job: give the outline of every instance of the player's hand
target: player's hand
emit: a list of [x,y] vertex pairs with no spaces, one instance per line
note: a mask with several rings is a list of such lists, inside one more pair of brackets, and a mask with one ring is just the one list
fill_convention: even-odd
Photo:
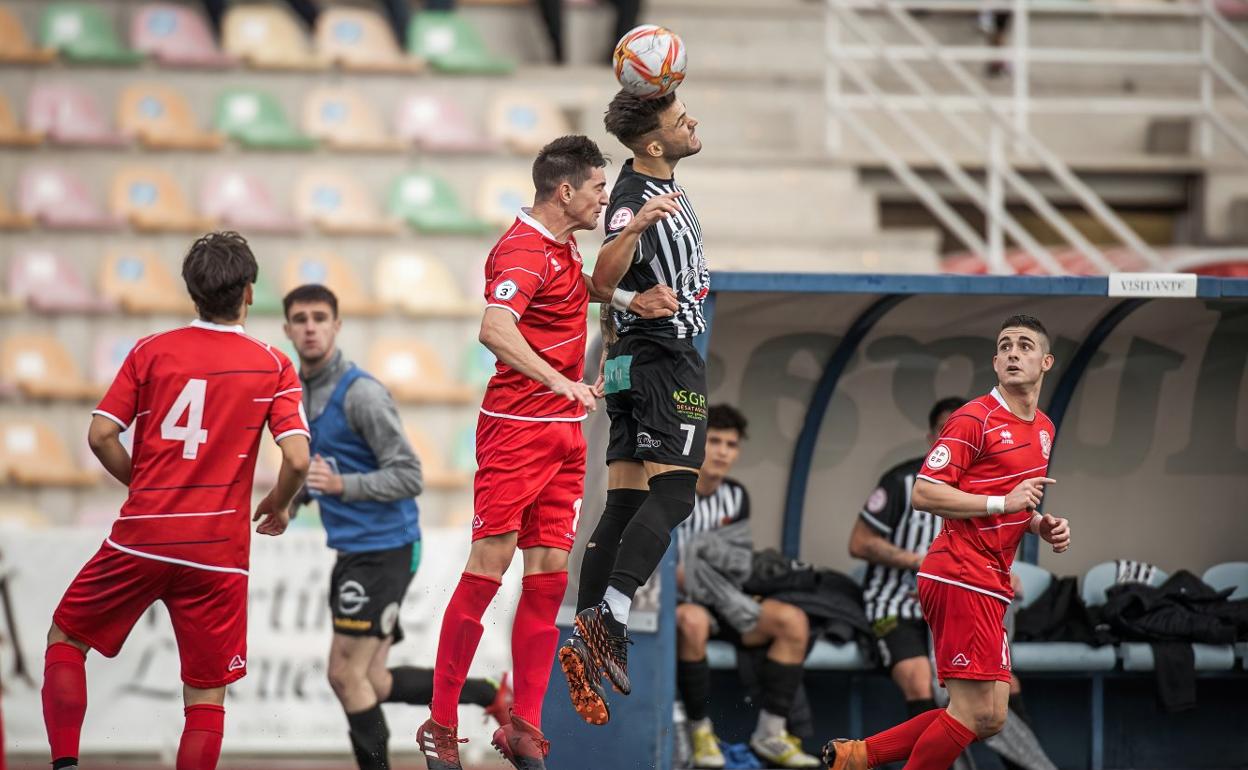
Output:
[[341,475],[335,473],[327,461],[318,454],[312,458],[305,484],[310,489],[327,495],[340,496],[345,489]]
[[1043,477],[1023,480],[1005,498],[1005,513],[1013,513],[1032,510],[1038,507],[1043,497],[1045,485],[1057,483],[1054,479]]
[[550,387],[553,393],[579,403],[591,412],[596,410],[598,396],[593,388],[578,381],[572,381],[559,375],[557,380],[551,383]]
[[605,397],[605,383],[604,376],[600,373],[591,388],[594,394],[596,399],[601,399]]
[[253,516],[253,521],[260,521],[255,531],[259,534],[274,536],[281,535],[288,527],[290,520],[290,513],[288,508],[278,508],[273,501],[271,495],[267,495],[257,506]]
[[656,196],[648,200],[637,213],[625,229],[638,236],[657,222],[668,218],[672,215],[682,211],[676,200],[684,195],[678,191]]
[[1053,553],[1064,553],[1070,547],[1071,534],[1068,519],[1055,517],[1049,514],[1045,514],[1041,517],[1038,527],[1038,535],[1053,546]]
[[673,316],[679,307],[677,296],[671,287],[664,285],[657,285],[637,294],[629,305],[629,312],[646,319],[665,318]]

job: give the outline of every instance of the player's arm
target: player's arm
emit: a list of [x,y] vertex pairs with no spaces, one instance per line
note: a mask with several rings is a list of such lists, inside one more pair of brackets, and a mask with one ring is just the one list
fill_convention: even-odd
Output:
[[918,554],[896,546],[884,536],[874,529],[860,517],[856,522],[851,534],[849,545],[849,552],[852,557],[865,560],[871,563],[904,570],[917,571],[923,558]]
[[646,230],[659,221],[680,211],[677,200],[683,193],[674,192],[653,197],[640,206],[629,222],[616,232],[612,232],[608,223],[608,239],[601,248],[592,276],[593,284],[602,292],[613,293],[637,254],[638,244]]
[[916,480],[912,495],[914,507],[945,518],[962,519],[1034,510],[1043,498],[1045,485],[1056,483],[1054,479],[1041,477],[1023,480],[1006,496],[990,496],[967,493],[948,484],[920,477]]
[[527,377],[540,383],[556,394],[580,403],[589,411],[596,409],[596,400],[593,390],[583,383],[571,381],[556,370],[531,348],[519,330],[516,317],[510,309],[498,306],[490,306],[485,309],[478,339],[501,361]]
[[301,434],[292,434],[278,441],[283,456],[276,484],[256,508],[252,521],[260,521],[256,530],[258,534],[281,535],[289,524],[291,504],[304,483],[310,467],[310,449],[308,437]]
[[671,317],[678,310],[679,306],[675,292],[667,285],[656,285],[643,292],[627,291],[613,287],[601,288],[595,285],[591,275],[583,273],[592,301],[608,304],[622,311],[626,310],[642,318],[650,319]]
[[[396,406],[383,385],[367,377],[355,381],[346,394],[345,409],[349,426],[362,437],[378,460],[379,470],[367,473],[351,473],[338,476],[339,488],[323,490],[331,494],[338,494],[346,502],[364,500],[386,502],[416,497],[423,491],[423,479],[421,463],[408,442]],[[310,474],[309,485],[314,481]]]
[[109,474],[125,485],[129,485],[132,469],[131,458],[119,438],[124,429],[114,420],[99,414],[94,414],[88,432],[88,442],[91,450]]

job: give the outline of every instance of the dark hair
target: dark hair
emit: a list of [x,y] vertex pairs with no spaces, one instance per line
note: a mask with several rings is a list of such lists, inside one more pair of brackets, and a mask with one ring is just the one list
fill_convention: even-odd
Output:
[[204,320],[236,318],[240,313],[246,286],[256,282],[258,274],[258,264],[246,240],[237,231],[210,232],[194,242],[183,260],[182,277],[199,314]]
[[709,407],[707,421],[707,429],[736,430],[741,438],[747,438],[746,430],[748,425],[748,419],[736,408],[727,404],[717,404]]
[[305,284],[295,288],[285,295],[283,302],[284,316],[289,320],[290,308],[297,303],[308,303],[323,302],[330,306],[333,318],[338,318],[338,300],[335,294],[326,286],[319,284]]
[[1039,333],[1044,336],[1047,345],[1051,340],[1046,328],[1040,320],[1033,316],[1024,314],[1017,314],[1009,317],[1003,322],[999,332],[1012,327],[1020,327],[1030,329]]
[[590,176],[594,168],[602,168],[608,163],[595,142],[583,135],[569,135],[555,139],[542,148],[533,164],[532,175],[537,200],[542,201],[551,197],[561,183],[566,181],[574,188],[580,188]]
[[929,430],[935,431],[939,417],[946,412],[953,412],[960,408],[966,403],[965,399],[958,397],[947,397],[936,402],[931,409],[928,416]]
[[661,127],[660,115],[674,103],[675,97],[674,92],[655,99],[644,99],[622,90],[611,100],[604,117],[605,129],[627,147],[635,151],[639,149],[641,141],[645,136]]

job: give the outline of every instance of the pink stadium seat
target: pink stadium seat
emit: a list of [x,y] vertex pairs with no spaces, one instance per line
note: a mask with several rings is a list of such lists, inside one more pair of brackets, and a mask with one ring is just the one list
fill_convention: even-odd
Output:
[[130,334],[111,333],[102,335],[96,339],[92,354],[92,360],[90,376],[92,381],[97,384],[107,386],[112,382],[129,352],[138,340],[137,336]]
[[45,135],[49,141],[64,144],[111,146],[125,144],[125,139],[112,129],[107,113],[101,110],[93,94],[86,88],[67,82],[34,84],[29,93],[27,102],[26,123],[31,131]]
[[38,219],[45,227],[64,229],[115,229],[121,224],[119,220],[105,213],[92,198],[84,182],[78,177],[65,170],[44,167],[26,169],[21,176],[19,184],[19,213]]
[[433,94],[411,93],[401,101],[396,113],[396,135],[403,141],[416,144],[422,149],[433,152],[462,152],[467,153],[490,152],[497,148],[496,144],[484,136],[482,129],[471,120],[460,104],[449,98]]
[[153,3],[142,6],[133,16],[131,23],[131,45],[135,49],[153,56],[164,66],[220,69],[236,64],[237,60],[221,51],[217,46],[211,31],[203,18],[189,7],[165,3]]
[[46,247],[27,247],[16,253],[10,261],[8,273],[8,292],[12,297],[24,299],[27,305],[36,311],[52,313],[63,312],[109,312],[117,310],[115,304],[97,296],[89,287],[80,272],[63,257]]
[[299,223],[279,208],[269,190],[260,178],[250,173],[238,170],[219,170],[210,174],[205,180],[201,189],[200,211],[206,216],[219,221],[224,225],[235,229],[277,233],[293,233],[300,230]]

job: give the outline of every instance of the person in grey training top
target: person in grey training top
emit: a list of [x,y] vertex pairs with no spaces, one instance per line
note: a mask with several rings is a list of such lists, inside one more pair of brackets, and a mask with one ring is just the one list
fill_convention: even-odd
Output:
[[[303,285],[284,297],[285,333],[298,351],[304,405],[312,435],[311,458],[304,499],[317,501],[329,546],[339,553],[331,577],[329,599],[334,629],[328,664],[328,679],[347,716],[350,738],[360,770],[388,770],[388,729],[380,704],[389,701],[428,706],[432,696],[433,670],[405,666],[387,667],[389,648],[403,638],[398,611],[420,561],[421,545],[416,498],[422,491],[422,468],[407,439],[396,406],[383,385],[343,356],[334,343],[341,326],[336,295],[322,285]],[[483,679],[468,680],[461,701],[483,706],[496,720],[507,720],[510,690]]]

